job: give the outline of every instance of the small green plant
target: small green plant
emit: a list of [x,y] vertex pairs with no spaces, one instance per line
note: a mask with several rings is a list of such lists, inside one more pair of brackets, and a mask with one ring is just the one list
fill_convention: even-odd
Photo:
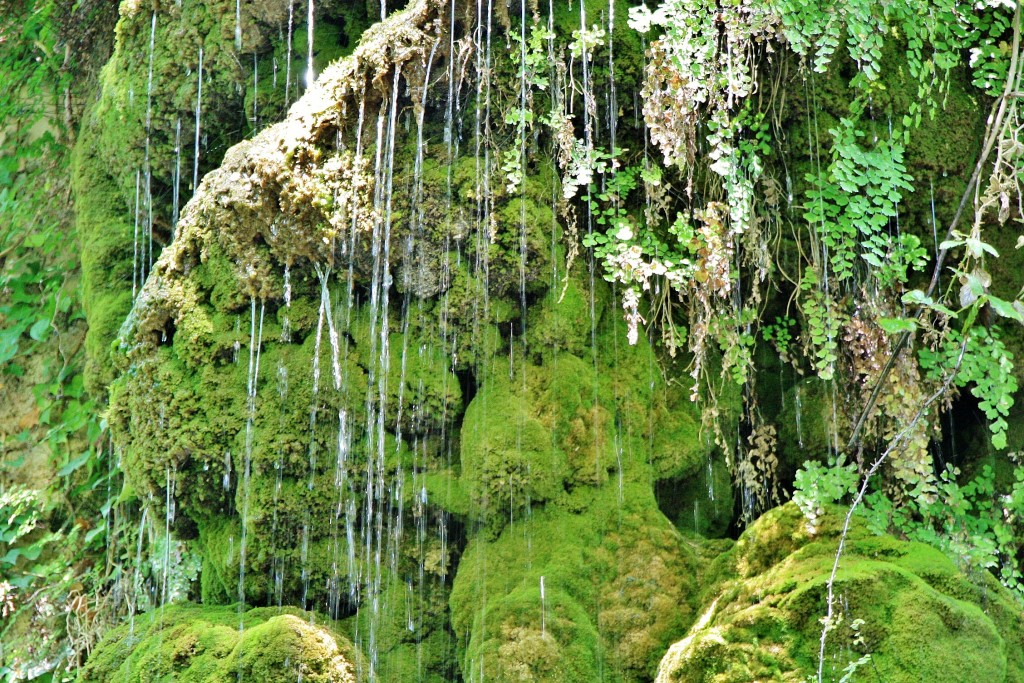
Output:
[[791,362],[791,345],[794,339],[792,330],[796,323],[792,317],[786,316],[776,316],[774,323],[764,325],[761,329],[763,341],[772,344],[784,362]]
[[826,465],[816,461],[807,461],[795,474],[792,499],[807,519],[809,532],[814,534],[821,517],[825,512],[825,506],[840,502],[848,495],[853,494],[856,490],[859,479],[858,467],[854,462],[843,465],[833,464]]
[[936,496],[912,498],[897,504],[881,490],[868,494],[860,511],[872,530],[879,534],[897,532],[913,540],[924,542],[945,552],[965,571],[992,571],[1005,586],[1024,599],[1024,581],[1020,559],[1024,543],[1024,466],[1018,464],[1013,470],[1009,490],[997,491],[995,471],[986,464],[974,478],[961,485],[959,469],[949,466],[938,476]]
[[936,380],[945,372],[959,363],[960,369],[954,380],[957,387],[970,387],[971,394],[979,400],[979,407],[989,421],[993,446],[998,449],[1006,448],[1007,440],[1007,418],[1014,403],[1014,395],[1018,387],[1013,371],[1013,356],[1006,349],[1000,338],[1000,329],[996,326],[989,328],[974,326],[968,330],[966,348],[963,343],[963,334],[952,329],[943,343],[937,349],[921,348],[918,353],[920,365],[930,378]]
[[[869,150],[860,144],[867,134],[858,129],[853,119],[843,118],[837,127],[829,130],[833,138],[832,161],[824,174],[807,174],[806,179],[813,189],[808,191],[806,221],[819,230],[822,243],[829,249],[832,274],[836,280],[852,277],[858,248],[862,249],[864,259],[876,269],[871,271],[883,287],[906,281],[908,267],[924,267],[926,254],[917,239],[916,245],[907,236],[892,241],[885,229],[897,213],[897,207],[904,194],[913,190],[912,180],[903,163],[903,146],[897,141],[879,141]],[[898,250],[898,258],[892,259],[893,249]]]

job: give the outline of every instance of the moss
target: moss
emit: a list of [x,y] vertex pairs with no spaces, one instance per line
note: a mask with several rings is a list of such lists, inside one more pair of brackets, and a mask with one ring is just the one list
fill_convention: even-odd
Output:
[[[463,556],[451,596],[452,619],[455,632],[470,634],[462,652],[463,671],[484,671],[491,681],[590,681],[601,671],[625,681],[650,680],[658,659],[675,634],[680,634],[691,618],[690,597],[693,591],[693,557],[678,535],[656,509],[649,491],[643,485],[625,484],[620,494],[617,484],[609,484],[594,492],[584,515],[550,505],[506,529],[492,541],[478,536]],[[541,600],[542,576],[545,596]]]
[[424,575],[416,587],[396,575],[384,576],[385,583],[374,608],[361,610],[348,624],[349,632],[361,634],[362,639],[370,638],[378,644],[375,675],[378,679],[400,683],[441,683],[456,678],[458,669],[455,648],[455,637],[448,628],[447,601],[448,585],[441,573],[439,564],[427,562],[424,566]]
[[[528,342],[531,348],[556,353],[563,351],[578,357],[585,356],[591,342],[591,332],[595,323],[601,322],[592,320],[590,297],[579,276],[568,280],[564,293],[560,283],[549,290],[540,304],[533,308],[527,327]],[[603,300],[594,304],[595,315],[599,317],[605,309]]]
[[[115,355],[121,375],[112,385],[110,423],[131,490],[158,510],[170,475],[175,481],[176,507],[198,530],[193,546],[203,557],[202,594],[206,602],[324,604],[380,655],[378,673],[389,680],[453,679],[453,643],[461,643],[460,662],[508,677],[589,681],[606,669],[628,682],[651,679],[660,651],[681,634],[692,616],[694,554],[657,507],[650,484],[659,477],[692,475],[703,463],[708,447],[697,437],[693,408],[669,389],[650,344],[626,345],[622,320],[597,314],[613,300],[607,285],[575,272],[562,304],[550,289],[563,256],[552,246],[560,231],[551,207],[552,171],[541,164],[516,197],[497,189],[480,198],[481,162],[467,157],[423,162],[422,189],[411,174],[415,137],[407,132],[396,141],[389,224],[375,205],[371,142],[361,159],[344,146],[357,135],[353,112],[365,104],[367,122],[377,114],[379,88],[402,58],[411,70],[434,44],[435,34],[421,30],[441,3],[419,2],[369,31],[351,57],[326,69],[314,91],[294,106],[288,120],[227,151],[222,167],[210,173],[180,219],[176,240],[161,255],[121,333]],[[462,594],[448,598],[458,545],[438,538],[461,534],[463,523],[474,540],[453,581]],[[232,660],[256,677],[280,660],[239,657]],[[543,634],[536,633],[540,575],[549,580]],[[377,230],[390,230],[389,272],[382,273]],[[522,669],[522,660],[536,650],[538,667]],[[268,626],[253,639],[284,637]],[[481,564],[509,568],[481,575]],[[477,219],[484,204],[494,221]],[[444,604],[451,603],[455,638]],[[292,296],[285,304],[285,271]],[[379,532],[380,547],[365,543]]]
[[[287,106],[294,102],[307,87],[306,79],[308,46],[308,23],[293,22],[290,51],[287,38],[271,35],[272,51],[260,51],[255,70],[258,79],[249,79],[243,106],[251,134],[257,133],[266,125],[283,119],[287,112]],[[361,35],[370,25],[368,5],[357,2],[317,4],[317,16],[314,23],[313,66],[315,74],[319,74],[332,62],[353,52]],[[253,55],[244,55],[246,68],[253,64]],[[295,7],[295,16],[305,17],[305,11]]]
[[565,455],[554,447],[552,433],[532,413],[530,404],[515,391],[502,374],[496,372],[491,374],[468,407],[462,427],[461,454],[462,477],[481,516],[499,525],[506,514],[517,515],[530,505],[554,498],[561,491],[565,467]]
[[328,622],[317,625],[315,615],[294,609],[255,609],[242,613],[232,607],[205,607],[187,604],[176,604],[155,610],[109,632],[95,650],[79,674],[79,683],[120,683],[168,681],[204,683],[226,683],[242,678],[270,683],[300,680],[323,683],[355,682],[356,655],[350,643]]
[[[973,585],[941,552],[922,544],[871,535],[859,521],[854,520],[835,585],[842,607],[837,627],[829,634],[826,676],[838,675],[850,662],[870,653],[869,675],[889,681],[948,680],[1018,681],[1022,675],[1018,643],[1022,617],[1011,596],[987,581],[983,587]],[[792,503],[769,512],[748,529],[725,558],[721,582],[713,592],[700,626],[671,648],[660,666],[659,681],[743,681],[767,677],[773,680],[803,681],[816,670],[820,621],[826,610],[825,592],[843,519],[841,510],[832,510],[811,537],[797,508]]]
[[[196,107],[200,48],[203,52],[202,143],[199,166],[201,175],[219,163],[226,148],[241,138],[244,117],[240,92],[251,79],[245,59],[239,60],[234,42],[235,3],[230,0],[186,0],[162,5],[150,12],[137,3],[125,3],[118,23],[114,53],[100,76],[100,96],[83,118],[73,170],[78,238],[82,248],[83,302],[89,324],[86,377],[89,391],[101,396],[115,375],[110,358],[110,347],[132,304],[133,279],[141,286],[142,278],[172,235],[174,177],[180,171],[180,206],[197,188],[191,187]],[[241,8],[242,52],[268,52],[287,11],[273,3],[244,3]],[[134,251],[141,244],[148,253],[150,233],[153,251],[134,262]]]
[[81,247],[82,289],[82,302],[89,325],[85,343],[87,360],[85,371],[86,386],[90,393],[101,396],[114,375],[113,363],[110,358],[110,350],[119,329],[131,306],[132,292],[129,284],[132,280],[132,227],[126,219],[127,208],[98,155],[96,134],[86,125],[75,148],[72,172],[76,199],[75,209],[77,238]]

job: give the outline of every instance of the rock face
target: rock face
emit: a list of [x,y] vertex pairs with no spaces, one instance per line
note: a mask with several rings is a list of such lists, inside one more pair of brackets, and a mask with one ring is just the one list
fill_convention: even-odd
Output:
[[204,683],[227,683],[240,680],[259,681],[263,683],[292,683],[297,680],[313,683],[356,683],[359,660],[351,643],[330,626],[314,625],[314,615],[296,609],[256,608],[241,614],[235,608],[174,605],[147,614],[110,632],[99,645],[78,677],[79,683],[140,683],[144,681],[168,681]]
[[[605,314],[611,292],[578,266],[566,274],[554,173],[542,165],[513,192],[445,138],[441,113],[448,90],[434,81],[447,47],[445,3],[420,0],[371,28],[351,56],[329,67],[283,122],[230,149],[182,213],[175,238],[156,261],[118,337],[112,360],[119,376],[109,385],[111,430],[122,457],[127,490],[159,515],[172,514],[175,536],[202,558],[202,603],[291,604],[315,608],[344,621],[379,680],[446,680],[483,666],[490,680],[591,681],[604,670],[627,682],[649,680],[663,651],[690,624],[695,555],[655,503],[654,481],[683,477],[706,465],[708,454],[692,405],[666,383],[650,345],[626,346],[623,322]],[[593,354],[594,344],[616,352]]]
[[[916,681],[1024,681],[1024,618],[1019,605],[991,576],[981,575],[977,584],[963,575],[945,555],[927,545],[874,535],[855,519],[850,531],[834,589],[839,601],[838,618],[827,639],[825,680],[840,679],[850,664],[870,654],[856,669],[855,680]],[[703,614],[686,638],[672,645],[659,666],[657,683],[735,683],[764,680],[805,681],[816,674],[822,617],[826,612],[826,589],[844,516],[840,509],[829,510],[813,537],[807,534],[804,518],[792,502],[765,514],[741,536],[734,548],[715,562],[719,580],[704,591]]]
[[[136,500],[202,562],[196,605],[164,607],[112,633],[83,670],[82,682],[160,680],[347,681],[640,682],[804,680],[814,667],[823,585],[836,543],[835,519],[808,537],[792,505],[770,512],[713,564],[712,552],[730,544],[684,537],[658,506],[669,507],[679,527],[725,537],[735,516],[730,467],[702,430],[698,414],[646,338],[630,346],[612,288],[579,262],[569,267],[561,234],[572,229],[551,155],[537,154],[516,184],[499,171],[497,130],[513,102],[495,86],[494,113],[484,83],[519,83],[514,61],[497,37],[486,53],[464,33],[475,22],[473,3],[415,0],[367,30],[352,54],[328,67],[283,121],[228,149],[220,166],[206,175],[144,283],[132,253],[130,206],[139,149],[126,150],[114,113],[129,111],[137,140],[147,13],[126,11],[116,64],[133,65],[126,83],[110,82],[81,138],[76,170],[94,388],[110,394],[109,425],[125,476],[123,499]],[[838,672],[865,653],[884,680],[1022,680],[1021,616],[995,585],[982,594],[936,551],[871,535],[856,526],[840,575],[845,617],[831,636],[829,655]],[[207,59],[224,59],[233,36],[207,24],[228,9],[209,1],[200,33],[183,33],[182,55],[205,44]],[[796,419],[781,435],[791,452],[826,451],[824,401],[815,403],[822,420]],[[617,66],[624,93],[640,76],[643,59],[636,34],[615,28]],[[171,163],[170,121],[182,113],[187,92],[158,111],[152,150],[153,166]],[[222,64],[208,111],[230,110],[232,99],[264,98]],[[252,3],[242,21],[253,41],[273,42],[271,3]],[[579,16],[558,6],[551,21],[567,36],[579,27]],[[718,410],[739,412],[738,388],[722,388]],[[328,615],[330,622],[293,608],[244,608],[282,603]],[[659,481],[683,492],[666,505]],[[584,5],[592,16],[609,7],[603,0]],[[157,41],[174,40],[161,20]],[[498,1],[495,27],[509,6]]]

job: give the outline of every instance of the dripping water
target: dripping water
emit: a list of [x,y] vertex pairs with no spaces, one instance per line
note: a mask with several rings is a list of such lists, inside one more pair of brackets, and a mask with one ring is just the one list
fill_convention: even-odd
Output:
[[306,87],[308,88],[312,86],[315,79],[313,53],[314,55],[314,0],[307,0],[308,17],[307,18],[307,58],[306,81]]
[[795,422],[797,430],[798,441],[798,445],[801,450],[803,449],[802,418],[802,388],[800,384],[797,384],[795,391]]
[[135,196],[134,240],[133,245],[133,301],[137,296],[137,294],[143,282],[143,277],[144,269],[141,264],[140,245],[140,199],[141,169],[136,169]]
[[145,238],[143,242],[145,268],[142,271],[141,278],[143,282],[152,266],[152,237],[153,219],[152,176],[150,164],[150,155],[152,124],[152,105],[155,39],[157,16],[155,10],[152,15],[149,54],[147,89],[147,107],[145,123],[146,131],[145,153],[144,158],[145,193],[145,205],[148,215],[144,226],[145,230]]
[[290,105],[291,89],[292,42],[293,40],[294,16],[294,0],[289,0],[288,5],[288,23],[287,28],[285,74],[285,109]]
[[179,117],[176,122],[174,151],[175,153],[175,163],[173,175],[172,214],[172,240],[179,218],[180,185],[181,169],[181,120]]
[[234,38],[236,51],[240,53],[242,52],[242,37],[241,16],[241,12],[240,8],[241,0],[236,0],[235,15],[235,25]]
[[197,192],[198,186],[200,152],[200,143],[202,95],[203,71],[203,61],[204,53],[202,47],[199,50],[199,56],[197,80],[197,95],[195,111],[195,135],[194,152],[193,175],[193,184],[192,182],[193,193]]
[[[239,551],[238,608],[240,633],[244,628],[244,617],[246,597],[245,586],[245,579],[247,555],[247,541],[251,487],[252,452],[254,443],[254,434],[258,380],[265,308],[265,302],[260,301],[258,328],[256,314],[256,297],[250,297],[251,308],[250,312],[251,320],[249,364],[247,382],[247,410],[242,479],[239,483],[241,490],[241,529]],[[238,674],[238,681],[242,680],[241,668]]]

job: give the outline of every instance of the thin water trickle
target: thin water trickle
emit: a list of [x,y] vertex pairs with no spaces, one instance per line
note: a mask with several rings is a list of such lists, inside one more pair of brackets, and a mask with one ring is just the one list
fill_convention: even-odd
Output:
[[170,552],[171,540],[170,529],[173,523],[174,515],[174,495],[172,473],[172,468],[168,464],[165,469],[165,525],[164,530],[161,587],[161,594],[160,605],[161,609],[168,603],[168,582],[170,562]]
[[199,52],[197,79],[197,95],[195,111],[195,136],[193,170],[193,181],[192,185],[193,193],[197,192],[198,186],[200,147],[201,116],[202,100],[203,66],[204,51],[200,47]]
[[145,193],[144,198],[147,211],[147,219],[144,226],[145,232],[143,243],[145,267],[142,272],[140,280],[144,281],[152,265],[153,256],[152,251],[153,208],[152,185],[152,175],[150,165],[150,156],[152,125],[152,106],[155,40],[157,21],[157,14],[154,10],[151,21],[151,31],[149,47],[147,89],[147,108],[145,121],[146,135],[143,172],[145,180]]
[[285,78],[285,107],[289,107],[291,100],[291,76],[292,54],[293,35],[294,25],[294,0],[288,0],[288,18],[286,43]]
[[[308,12],[307,21],[307,58],[306,81],[306,88],[312,87],[315,79],[314,66],[314,0],[307,0],[307,8]],[[396,74],[396,81],[398,80]]]
[[240,6],[241,4],[241,0],[236,0],[235,15],[235,27],[234,36],[236,51],[241,53],[242,49],[242,37],[241,14]]
[[176,122],[175,137],[175,163],[173,175],[172,190],[172,240],[179,218],[180,185],[181,171],[181,120],[179,117]]
[[[239,549],[238,609],[239,615],[239,631],[244,630],[244,616],[246,600],[245,582],[247,554],[247,544],[251,487],[252,455],[253,448],[260,360],[265,309],[265,303],[261,300],[259,308],[259,321],[257,327],[256,298],[250,296],[251,310],[250,350],[247,383],[247,411],[242,478],[238,483],[241,488],[241,529]],[[242,680],[241,668],[238,675],[238,681]]]
[[[284,471],[284,453],[279,449],[277,453],[274,465],[275,471],[275,480],[272,509],[271,536],[271,576],[269,600],[280,607],[283,603],[284,557],[278,546],[279,502],[282,491]],[[281,433],[285,431],[288,412],[287,407],[289,393],[288,372],[283,359],[279,359],[277,370],[277,390],[280,407],[279,426]],[[289,340],[282,339],[282,343]]]
[[253,100],[251,122],[253,133],[254,134],[259,131],[258,102],[259,83],[258,78],[258,60],[255,51],[253,54]]
[[799,449],[803,449],[802,418],[802,387],[798,384],[795,389],[795,398],[794,402],[795,406],[795,422],[797,430],[798,442]]
[[135,615],[139,607],[138,603],[143,590],[143,581],[141,572],[142,566],[142,556],[146,524],[150,506],[146,505],[143,507],[137,534],[136,556],[133,568],[132,591],[132,596],[128,603],[129,613],[129,637],[133,637],[134,631]]
[[[933,235],[934,252],[936,261],[939,259],[940,251],[936,213],[934,188],[933,181],[929,179],[931,224]],[[936,291],[942,291],[941,280],[941,269],[936,272]]]
[[231,479],[232,465],[231,452],[229,449],[224,452],[224,473],[222,477],[222,485],[225,491],[230,491],[231,485]]
[[291,322],[290,318],[291,300],[291,290],[290,267],[287,263],[285,266],[283,280],[283,295],[285,306],[282,318],[282,328],[280,338],[281,343],[291,343]]
[[545,577],[541,574],[539,581],[539,587],[541,603],[541,616],[542,638],[546,636],[546,608],[545,585]]
[[133,246],[133,301],[136,297],[142,283],[142,275],[144,271],[141,267],[140,250],[139,237],[140,239],[140,199],[141,169],[136,169],[135,197],[134,239]]

